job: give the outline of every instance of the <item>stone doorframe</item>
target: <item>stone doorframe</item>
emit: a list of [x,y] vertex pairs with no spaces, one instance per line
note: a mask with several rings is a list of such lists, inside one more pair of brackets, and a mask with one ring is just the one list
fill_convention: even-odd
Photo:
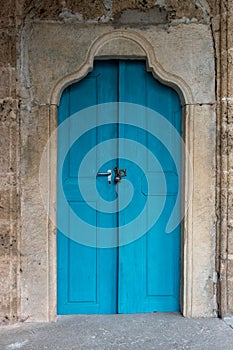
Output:
[[[177,67],[172,61],[172,57],[164,63],[158,47],[163,48],[163,37],[156,42],[152,34],[142,30],[134,30],[128,29],[120,30],[106,28],[103,33],[99,33],[87,48],[86,57],[76,70],[64,76],[54,84],[50,84],[50,96],[47,103],[49,119],[49,134],[56,130],[57,124],[57,111],[61,94],[65,87],[84,78],[92,70],[94,59],[146,59],[148,69],[159,81],[174,88],[181,98],[183,115],[183,134],[193,169],[193,174],[189,173],[190,169],[187,165],[187,159],[183,159],[183,192],[182,205],[185,209],[186,215],[182,225],[181,298],[182,314],[187,317],[205,317],[216,316],[216,299],[215,248],[216,242],[215,231],[215,108],[213,99],[214,93],[214,84],[211,78],[206,90],[206,83],[205,74],[214,74],[214,62],[206,68],[195,58],[190,71],[191,77],[188,82],[184,78],[187,74],[186,56],[179,55]],[[31,313],[29,320],[53,320],[56,316],[56,227],[51,221],[47,219],[47,251],[44,258],[47,263],[48,273],[40,272],[47,286],[44,294],[47,299],[41,312],[36,305],[43,294],[42,290],[34,295],[34,305],[29,307],[25,297],[21,302],[21,314]],[[48,196],[46,205],[51,216],[56,217],[56,178],[55,174],[57,154],[57,145],[55,141],[51,146],[49,151],[48,168],[44,176]],[[206,57],[214,57],[211,36],[207,27],[197,26],[194,31],[204,31],[204,36],[199,33],[192,37],[194,44],[199,45],[200,41],[205,40],[209,45],[206,51]],[[36,65],[31,64],[31,75],[38,87],[34,95],[47,96],[43,90],[43,77],[37,76]],[[28,291],[30,276],[25,273],[24,279],[21,278],[21,289],[23,294]],[[21,245],[28,241],[24,227],[22,233]],[[41,34],[41,28],[30,43],[41,42],[38,38]],[[27,202],[22,204],[26,213]],[[47,60],[53,60],[51,53]],[[198,93],[203,89],[203,97]],[[32,49],[29,54],[36,55]],[[41,85],[37,82],[41,78]],[[31,256],[26,263],[30,263]],[[47,29],[46,35],[50,37]],[[49,88],[44,84],[44,89]],[[41,238],[41,249],[43,249]],[[189,181],[193,176],[193,181]]]
[[[186,120],[189,124],[192,119],[193,109],[192,110],[193,99],[191,90],[187,84],[179,77],[164,70],[155,57],[153,48],[147,40],[142,36],[130,31],[117,31],[103,35],[93,43],[88,52],[86,60],[78,71],[61,79],[57,84],[52,92],[50,100],[50,130],[54,130],[57,126],[57,108],[59,104],[61,94],[65,87],[84,78],[93,69],[94,59],[145,59],[147,63],[147,70],[151,72],[153,76],[161,82],[174,88],[178,93],[182,102],[183,116],[186,116]],[[190,281],[192,277],[192,268],[190,264],[190,256],[192,256],[192,231],[190,225],[192,221],[190,213],[192,213],[192,202],[189,200],[192,195],[192,189],[190,181],[183,181],[184,202],[191,207],[189,213],[186,217],[182,226],[182,235],[187,236],[185,243],[182,247],[181,252],[182,259],[184,260],[183,271],[181,271],[181,301],[182,313],[186,316],[192,315],[189,309],[191,298]],[[53,174],[56,166],[57,150],[57,143],[51,148],[50,187],[50,210],[54,210],[56,201],[56,188]],[[183,175],[184,179],[192,177],[190,173],[192,170],[185,161],[185,169]],[[51,288],[52,294],[49,300],[56,300],[56,291],[54,290],[55,280],[51,279],[52,283]],[[190,135],[185,133],[185,138],[189,145],[189,152],[193,152],[193,146],[190,141]],[[185,125],[184,130],[189,130],[194,129],[189,125]],[[51,245],[55,248],[57,242],[53,241]],[[55,271],[53,268],[52,276],[55,276]],[[52,254],[52,260],[55,253]],[[56,230],[55,226],[52,230]],[[54,263],[51,260],[51,265]]]

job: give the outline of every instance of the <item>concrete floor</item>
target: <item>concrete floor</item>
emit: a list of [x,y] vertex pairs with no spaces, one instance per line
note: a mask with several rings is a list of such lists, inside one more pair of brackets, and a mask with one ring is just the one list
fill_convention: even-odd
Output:
[[65,316],[59,317],[57,322],[47,323],[27,323],[11,326],[7,326],[0,328],[0,350],[20,349],[27,350],[42,350],[47,349],[51,350],[100,349],[156,349],[170,350],[174,349],[233,350],[233,329],[225,324],[222,320],[214,318],[202,319],[187,319],[178,314],[138,314],[134,315],[87,315]]

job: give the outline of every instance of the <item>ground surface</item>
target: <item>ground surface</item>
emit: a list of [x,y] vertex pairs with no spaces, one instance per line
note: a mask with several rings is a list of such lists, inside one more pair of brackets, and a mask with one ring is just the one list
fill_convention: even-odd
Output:
[[170,350],[174,349],[233,350],[233,329],[226,325],[222,320],[213,318],[209,319],[188,319],[184,318],[178,314],[139,314],[135,315],[87,315],[67,316],[59,317],[57,322],[49,323],[27,323],[11,326],[7,326],[0,328],[0,350],[20,349],[27,350],[42,350],[46,349],[53,350],[99,349],[103,350],[112,349],[156,349]]

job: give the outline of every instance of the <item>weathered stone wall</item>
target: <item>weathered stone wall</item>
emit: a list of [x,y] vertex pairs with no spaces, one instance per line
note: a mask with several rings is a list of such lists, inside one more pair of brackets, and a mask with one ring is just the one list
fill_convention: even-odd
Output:
[[[20,248],[21,224],[23,232],[35,231],[34,234],[42,237],[47,235],[40,226],[36,231],[36,215],[46,222],[45,213],[38,207],[31,193],[26,190],[37,186],[33,182],[38,168],[34,168],[35,160],[30,157],[39,156],[50,133],[47,114],[49,114],[48,102],[42,98],[39,102],[34,97],[39,96],[36,91],[36,82],[31,86],[30,69],[22,60],[29,58],[21,55],[23,49],[29,39],[33,22],[47,26],[60,23],[61,27],[77,23],[86,26],[92,26],[94,38],[95,25],[101,30],[108,25],[113,28],[136,28],[150,26],[153,40],[153,25],[169,33],[175,25],[205,25],[211,28],[215,45],[216,65],[217,99],[211,110],[216,106],[218,118],[217,123],[217,177],[218,191],[216,197],[217,215],[217,252],[216,269],[220,278],[218,284],[218,310],[221,316],[233,315],[233,210],[232,206],[233,180],[233,138],[232,131],[233,93],[233,6],[232,0],[208,0],[209,6],[206,1],[188,0],[94,0],[11,0],[2,2],[0,10],[0,128],[0,284],[0,323],[14,322],[14,320],[30,316],[30,307],[26,310],[25,305],[30,304],[31,298],[36,302],[37,295],[36,289],[40,283],[40,270],[48,267],[43,255],[31,241],[30,235]],[[23,281],[28,269],[35,272],[29,287]],[[24,288],[23,315],[20,309],[20,279]],[[39,139],[35,150],[35,138],[42,133],[38,130],[41,125],[46,126],[43,139]],[[51,85],[57,80],[55,68],[54,73],[47,71]],[[38,62],[38,72],[43,74],[46,69],[46,62]],[[49,303],[48,296],[41,291],[44,304],[40,308],[44,310]],[[47,319],[43,312],[36,319]],[[198,304],[202,295],[197,295],[196,299]],[[29,219],[21,223],[21,216]],[[24,204],[21,210],[19,196]],[[209,102],[203,98],[199,103]],[[20,129],[19,126],[19,104],[20,106]],[[207,95],[209,81],[206,83]],[[46,43],[46,37],[40,39]],[[28,260],[33,265],[28,267]],[[49,278],[46,271],[44,278]],[[28,259],[31,254],[34,258]],[[66,73],[61,71],[61,76]],[[199,279],[198,274],[194,278]]]
[[6,324],[17,320],[18,288],[17,277],[19,269],[18,238],[18,221],[17,221],[19,210],[18,188],[19,132],[19,116],[18,112],[19,102],[16,95],[16,39],[17,35],[15,9],[14,0],[12,3],[6,2],[1,3],[0,12],[0,323]]
[[217,225],[217,257],[217,270],[219,274],[219,288],[218,292],[219,312],[222,317],[233,316],[233,127],[233,38],[233,2],[229,0],[216,1],[215,13],[212,20],[213,28],[213,32],[215,40],[216,58],[217,104],[217,185],[218,190],[217,195],[217,214],[218,218]]
[[[130,15],[130,18],[134,16],[134,20],[138,25],[137,21],[140,16],[137,12],[146,13],[147,20],[151,13],[155,15],[156,11],[152,9],[156,9],[162,14],[166,14],[165,17],[166,21],[170,23],[187,22],[191,21],[196,22],[208,22],[210,13],[205,1],[189,0],[184,1],[182,0],[91,0],[87,1],[69,0],[44,0],[40,1],[36,0],[25,0],[23,6],[23,16],[30,16],[31,19],[48,20],[64,21],[95,22],[103,23],[112,21],[119,24],[120,17],[125,17],[125,14]],[[156,16],[154,16],[154,21],[156,25]],[[132,21],[128,18],[129,23]],[[214,0],[210,0],[210,4]]]

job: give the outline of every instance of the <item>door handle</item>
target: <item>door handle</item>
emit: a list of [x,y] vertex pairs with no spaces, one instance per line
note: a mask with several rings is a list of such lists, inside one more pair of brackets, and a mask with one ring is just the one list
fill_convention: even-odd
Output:
[[107,172],[99,172],[98,171],[97,176],[101,176],[101,177],[105,176],[108,177],[108,181],[109,185],[111,182],[112,172],[110,168]]
[[[122,178],[123,177],[127,176],[126,171],[126,169],[118,169],[116,166],[114,169],[115,174],[114,181],[115,184],[119,183]],[[111,183],[112,173],[111,169],[110,169],[106,172],[99,172],[98,171],[97,176],[104,177],[108,177],[108,181],[109,185]]]

